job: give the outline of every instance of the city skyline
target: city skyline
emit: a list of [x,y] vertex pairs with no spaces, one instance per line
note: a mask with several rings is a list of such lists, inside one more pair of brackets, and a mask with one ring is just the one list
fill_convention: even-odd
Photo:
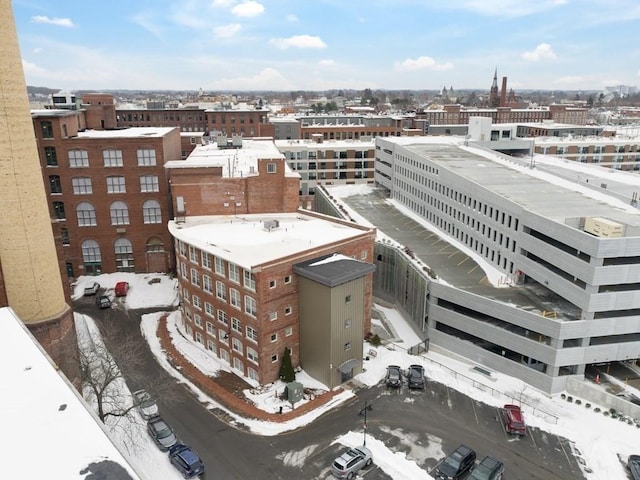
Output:
[[624,48],[625,40],[634,38],[636,21],[640,18],[640,6],[631,0],[545,0],[533,3],[516,0],[455,0],[448,2],[420,2],[416,0],[384,0],[343,2],[322,0],[304,2],[216,0],[170,0],[91,3],[66,0],[52,4],[39,0],[14,0],[13,7],[27,84],[68,90],[91,89],[99,90],[132,89],[251,91],[255,90],[406,89],[411,90],[447,88],[489,90],[495,67],[499,77],[507,76],[512,89],[600,90],[617,84],[636,85],[640,74],[636,61],[639,51]]

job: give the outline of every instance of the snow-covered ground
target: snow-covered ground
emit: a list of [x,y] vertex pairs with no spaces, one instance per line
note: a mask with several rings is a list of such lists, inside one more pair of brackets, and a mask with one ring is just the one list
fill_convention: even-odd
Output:
[[[382,312],[398,340],[395,348],[365,346],[365,352],[375,349],[377,354],[364,362],[365,372],[355,377],[358,382],[371,386],[378,384],[384,376],[388,364],[397,364],[404,368],[413,363],[421,363],[425,368],[427,378],[444,384],[484,403],[498,407],[517,398],[523,402],[523,411],[528,424],[568,439],[574,443],[577,455],[584,460],[586,477],[593,480],[613,478],[625,478],[626,474],[618,456],[624,459],[640,450],[640,429],[633,424],[616,420],[595,411],[596,405],[586,409],[584,399],[581,405],[561,399],[559,395],[551,397],[512,377],[493,372],[490,378],[473,370],[473,364],[433,351],[419,357],[407,355],[403,349],[418,344],[419,338],[396,310],[377,305],[377,309]],[[367,434],[367,446],[372,450],[375,463],[392,478],[400,480],[432,478],[404,453],[393,452],[380,441]],[[228,412],[235,422],[244,424],[256,434],[274,435],[306,425],[328,410],[336,407],[353,395],[348,389],[339,395],[329,404],[288,422],[267,422],[242,418],[233,412]],[[174,343],[197,367],[209,375],[220,369],[230,370],[229,365],[214,358],[200,345],[185,341],[183,337],[176,334],[181,325],[178,314],[170,314],[168,324]],[[169,364],[155,334],[160,314],[144,315],[141,328],[155,356],[166,370],[189,386],[203,402],[225,409],[183,378]],[[163,285],[167,298],[153,298],[158,292],[143,300],[136,298],[144,290],[136,288],[137,280],[130,280],[132,286],[126,303],[151,307],[154,300],[161,306],[174,305],[176,292],[168,278],[156,285]],[[255,391],[250,398],[257,406],[271,412],[278,406],[272,390],[265,388],[262,393]],[[363,431],[346,432],[333,441],[348,446],[362,445]],[[156,470],[162,462],[150,462],[141,466],[150,478],[168,478]],[[322,390],[327,388],[301,372],[296,379],[309,387]],[[445,455],[441,448],[434,448],[427,458],[440,458]],[[78,282],[78,289],[91,279],[81,278]],[[438,439],[434,438],[431,443],[438,446]],[[109,278],[115,284],[116,278]],[[273,388],[283,387],[275,384]]]

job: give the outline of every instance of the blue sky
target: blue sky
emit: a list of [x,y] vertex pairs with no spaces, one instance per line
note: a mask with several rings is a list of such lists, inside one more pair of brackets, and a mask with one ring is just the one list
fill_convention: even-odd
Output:
[[407,89],[469,88],[488,91],[496,66],[499,79],[507,75],[510,89],[599,90],[606,86],[640,84],[640,2],[636,0],[276,0],[83,0],[12,0],[27,84],[65,89],[181,89],[213,91],[248,90]]

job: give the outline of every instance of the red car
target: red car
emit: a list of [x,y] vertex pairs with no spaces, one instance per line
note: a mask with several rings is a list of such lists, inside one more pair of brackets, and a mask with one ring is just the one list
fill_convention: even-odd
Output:
[[502,413],[507,433],[518,435],[526,435],[526,427],[523,415],[520,407],[512,404],[506,404],[503,408]]
[[115,296],[118,297],[126,296],[129,288],[129,286],[128,282],[117,282],[115,286]]

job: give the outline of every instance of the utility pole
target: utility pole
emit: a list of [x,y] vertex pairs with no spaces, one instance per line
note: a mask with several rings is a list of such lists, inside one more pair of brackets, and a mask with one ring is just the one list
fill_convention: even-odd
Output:
[[364,434],[363,442],[363,446],[366,446],[366,442],[367,420],[367,411],[371,411],[372,409],[372,404],[368,404],[366,400],[365,402],[365,406],[359,411],[359,415],[364,417],[364,423],[363,436]]

